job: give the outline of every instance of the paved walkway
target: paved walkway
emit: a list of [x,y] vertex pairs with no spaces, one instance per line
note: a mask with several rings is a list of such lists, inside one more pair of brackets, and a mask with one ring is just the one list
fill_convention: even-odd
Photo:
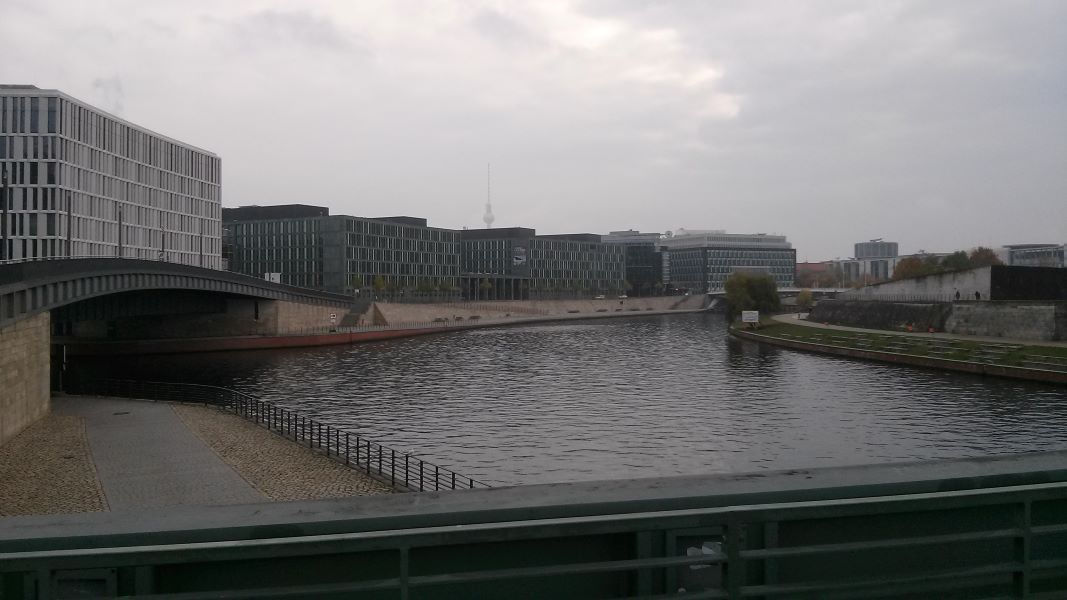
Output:
[[804,320],[808,313],[801,313],[799,320],[796,313],[773,315],[773,319],[785,323],[816,328],[879,334],[899,334],[929,338],[953,339],[965,341],[1004,344],[1011,344],[1027,346],[1045,346],[1067,348],[1067,341],[1049,341],[965,335],[939,332],[934,333],[922,332],[917,331],[910,334],[901,331],[872,329],[826,324]]
[[109,508],[113,511],[181,505],[209,505],[263,502],[269,499],[248,483],[185,425],[171,404],[95,397],[58,397],[53,399],[53,412],[83,418],[92,459]]

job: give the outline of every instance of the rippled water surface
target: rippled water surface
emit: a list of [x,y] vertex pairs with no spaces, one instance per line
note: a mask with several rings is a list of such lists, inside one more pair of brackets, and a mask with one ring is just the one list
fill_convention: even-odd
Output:
[[[495,485],[838,465],[1067,448],[1067,388],[880,364],[803,353],[729,339],[720,315],[675,315],[489,329],[353,346],[123,359],[122,371],[128,375],[133,361],[141,378],[217,384],[253,393]],[[116,365],[112,363],[85,365],[104,372]]]

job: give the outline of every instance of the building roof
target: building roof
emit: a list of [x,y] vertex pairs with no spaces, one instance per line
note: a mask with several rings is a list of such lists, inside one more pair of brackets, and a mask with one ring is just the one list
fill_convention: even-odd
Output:
[[329,216],[329,209],[325,207],[299,204],[263,206],[254,205],[222,209],[222,222],[228,222],[282,219],[305,218]]

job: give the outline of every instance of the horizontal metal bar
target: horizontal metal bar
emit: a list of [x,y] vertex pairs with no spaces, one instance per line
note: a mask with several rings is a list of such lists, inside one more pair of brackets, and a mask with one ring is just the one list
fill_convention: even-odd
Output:
[[[247,540],[203,542],[187,544],[138,546],[41,551],[0,554],[0,570],[13,570],[9,566],[34,561],[105,557],[120,558],[134,564],[150,564],[149,555],[159,555],[158,562],[180,560],[183,553],[189,553],[189,561],[206,559],[210,555],[218,554],[220,558],[230,558],[229,553],[236,553],[240,559],[253,552],[269,556],[285,546],[287,553],[314,554],[363,551],[369,549],[424,546],[502,539],[503,531],[509,539],[518,534],[530,537],[573,537],[591,534],[723,525],[729,522],[751,523],[767,521],[758,517],[772,505],[750,505],[541,519],[534,521],[514,521],[406,529]],[[1055,492],[1060,499],[1067,494],[1067,483],[1047,483],[986,490],[968,490],[911,495],[850,499],[857,507],[865,508],[865,514],[885,514],[902,505],[926,512],[934,510],[950,510],[967,500],[971,506],[991,495],[1000,504],[1007,498],[1018,501],[1040,494]],[[786,503],[774,510],[780,521],[809,518],[812,511],[822,512],[830,504],[841,507],[841,500]]]
[[631,559],[626,560],[512,568],[409,577],[409,586],[416,587],[461,583],[468,583],[539,576],[548,576],[633,570],[647,568],[663,568],[681,566],[721,564],[725,562],[725,555],[719,558],[709,556],[693,557],[684,556],[665,558]]
[[1017,528],[931,536],[923,536],[831,544],[746,550],[742,550],[740,554],[743,559],[764,559],[814,555],[818,554],[889,549],[956,542],[977,541],[1025,536],[1025,530]]
[[1013,561],[1006,563],[940,571],[923,572],[922,574],[903,577],[885,577],[846,582],[819,582],[802,584],[766,585],[747,586],[742,588],[742,595],[746,597],[807,593],[861,590],[865,588],[876,587],[882,589],[890,589],[899,585],[919,584],[936,579],[953,579],[958,581],[964,579],[972,579],[990,575],[1020,572],[1025,568],[1023,563]]

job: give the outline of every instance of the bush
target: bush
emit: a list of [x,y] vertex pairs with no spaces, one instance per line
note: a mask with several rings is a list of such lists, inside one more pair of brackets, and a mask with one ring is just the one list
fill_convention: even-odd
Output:
[[725,283],[726,299],[730,316],[735,319],[743,310],[757,310],[766,315],[780,311],[780,299],[774,279],[767,275],[738,272],[732,274]]

